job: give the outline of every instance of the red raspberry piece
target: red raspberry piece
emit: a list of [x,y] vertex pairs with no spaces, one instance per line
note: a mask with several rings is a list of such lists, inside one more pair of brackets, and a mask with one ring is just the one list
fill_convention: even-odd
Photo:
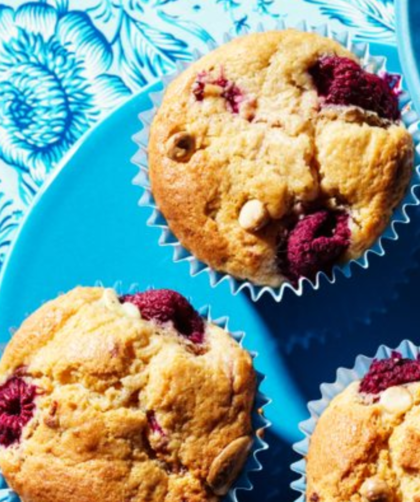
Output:
[[149,410],[146,414],[149,426],[152,432],[157,434],[161,436],[166,436],[166,434],[157,420],[155,412],[153,410]]
[[35,408],[34,400],[38,391],[35,386],[29,384],[19,376],[13,376],[0,386],[0,444],[7,447],[20,440],[23,427],[30,421],[33,416]]
[[399,352],[393,351],[390,359],[374,360],[371,365],[368,372],[362,380],[359,388],[360,392],[372,394],[377,394],[385,390],[390,387],[408,383],[420,381],[420,361],[404,358]]
[[324,103],[339,105],[354,105],[370,111],[376,112],[380,117],[395,121],[400,118],[400,112],[398,106],[398,92],[396,88],[397,81],[390,75],[382,77],[366,71],[356,62],[348,58],[335,56],[326,56],[319,59],[309,71],[315,83],[319,95],[323,97]]
[[147,291],[143,293],[138,293],[131,295],[125,295],[120,298],[121,303],[129,302],[138,307],[143,318],[147,320],[154,320],[161,323],[172,323],[176,330],[191,341],[198,344],[203,343],[204,339],[205,324],[200,315],[194,309],[184,296],[174,291],[166,289],[156,289]]
[[239,113],[240,104],[244,98],[243,93],[239,87],[233,82],[228,80],[222,75],[215,79],[212,79],[207,72],[203,71],[198,74],[196,80],[193,85],[192,91],[197,101],[204,101],[204,93],[206,84],[216,85],[222,88],[221,96],[225,99],[229,111],[236,114]]
[[192,93],[193,93],[197,101],[203,101],[204,97],[204,91],[206,83],[207,74],[208,73],[203,71],[203,72],[198,73],[196,80],[193,85],[192,89]]
[[239,113],[240,104],[243,100],[243,94],[239,87],[232,82],[228,82],[228,83],[224,88],[222,95],[227,102],[228,108],[231,112],[236,114]]
[[292,281],[296,281],[302,276],[313,280],[318,271],[330,271],[335,262],[348,247],[350,239],[350,231],[348,227],[348,215],[342,212],[332,212],[325,210],[320,211],[307,215],[297,223],[287,236],[285,263],[286,264],[284,272]]

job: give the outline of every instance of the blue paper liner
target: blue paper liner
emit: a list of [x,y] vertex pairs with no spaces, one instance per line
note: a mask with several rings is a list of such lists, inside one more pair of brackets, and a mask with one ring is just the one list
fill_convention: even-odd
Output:
[[[131,159],[140,169],[132,184],[140,186],[143,192],[139,202],[140,206],[151,208],[152,213],[147,222],[148,226],[160,228],[161,234],[158,245],[174,247],[173,262],[189,262],[191,277],[203,273],[208,273],[212,288],[227,280],[233,295],[243,290],[248,290],[253,301],[257,301],[265,294],[270,294],[277,302],[281,301],[287,290],[291,290],[300,297],[308,288],[319,289],[323,282],[335,283],[338,272],[349,278],[352,274],[352,269],[356,266],[368,269],[370,255],[384,256],[385,252],[383,245],[384,240],[398,240],[396,225],[409,223],[410,219],[407,213],[408,206],[417,206],[420,202],[414,192],[420,183],[420,143],[419,118],[414,110],[410,96],[402,87],[402,76],[399,74],[401,93],[399,97],[403,121],[413,138],[416,150],[415,167],[409,189],[404,199],[395,211],[387,228],[377,242],[359,258],[333,268],[331,275],[319,271],[313,281],[302,277],[295,286],[287,282],[276,288],[256,285],[247,280],[240,280],[228,274],[215,271],[211,267],[195,258],[189,251],[184,248],[169,228],[165,219],[156,204],[152,194],[148,174],[147,147],[151,122],[162,100],[166,86],[189,65],[184,63],[179,65],[176,72],[161,79],[162,90],[149,95],[152,102],[151,108],[139,115],[143,128],[132,138],[139,147],[137,154]],[[386,72],[386,58],[370,56],[368,43],[353,42],[349,32],[334,32],[327,24],[313,28],[305,21],[293,27],[301,31],[313,32],[335,40],[358,56],[364,67],[375,73]],[[281,21],[277,25],[278,30],[286,29],[285,23]],[[234,37],[226,35],[223,41],[227,42]],[[195,60],[200,58],[203,54],[196,52]],[[214,49],[214,44],[209,44],[209,50]],[[257,31],[264,31],[262,24]]]
[[[252,424],[254,435],[252,448],[244,467],[227,494],[223,497],[222,502],[238,502],[238,492],[245,490],[249,491],[253,489],[253,485],[249,477],[249,473],[261,471],[263,468],[258,458],[258,455],[269,448],[268,444],[263,438],[265,429],[269,428],[272,423],[264,416],[263,409],[272,401],[267,396],[260,391],[260,387],[265,377],[260,371],[255,370],[257,382],[257,390],[252,415]],[[225,316],[213,319],[210,306],[207,305],[198,309],[201,316],[205,318],[208,322],[213,324],[228,332],[235,341],[242,347],[245,336],[245,332],[241,331],[229,331],[229,317]],[[12,490],[8,486],[4,477],[0,471],[0,502],[20,502],[19,496]],[[136,283],[127,288],[123,288],[121,282],[117,282],[112,287],[119,295],[126,294],[131,294],[136,292],[140,289]],[[248,351],[253,361],[259,353]],[[102,282],[99,281],[95,286],[105,288]],[[5,347],[1,347],[0,352],[1,357]]]
[[310,418],[300,423],[299,428],[306,438],[293,445],[293,449],[304,458],[290,465],[292,470],[300,475],[299,479],[291,483],[291,488],[301,494],[296,500],[296,502],[305,502],[306,488],[306,458],[309,448],[310,439],[320,417],[335,397],[342,392],[352,383],[363,378],[367,372],[374,359],[387,359],[391,357],[393,350],[401,353],[404,358],[417,359],[420,353],[420,348],[415,345],[410,340],[403,340],[397,348],[392,349],[384,345],[380,346],[373,358],[362,355],[357,356],[353,368],[338,368],[335,382],[331,383],[325,383],[320,386],[321,395],[321,399],[309,402],[308,407]]

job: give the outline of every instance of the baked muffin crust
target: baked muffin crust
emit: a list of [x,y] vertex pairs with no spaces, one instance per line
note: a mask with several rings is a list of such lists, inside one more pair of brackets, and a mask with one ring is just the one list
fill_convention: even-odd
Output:
[[399,502],[420,500],[420,466],[419,457],[420,435],[420,365],[418,361],[404,360],[397,352],[386,362],[374,362],[367,376],[361,381],[354,382],[340,394],[334,398],[319,419],[311,437],[307,459],[307,484],[306,501],[311,502]]
[[357,62],[355,56],[336,42],[315,34],[287,30],[247,35],[222,46],[196,62],[170,84],[151,128],[149,147],[149,169],[153,195],[169,226],[180,242],[198,258],[216,270],[259,284],[278,286],[285,280],[297,281],[297,276],[285,270],[279,257],[285,228],[289,228],[291,219],[297,220],[319,208],[334,212],[345,211],[349,216],[349,236],[344,236],[334,258],[342,262],[358,257],[375,242],[387,225],[393,210],[402,199],[412,171],[413,149],[411,136],[397,118],[394,105],[390,119],[379,111],[332,104],[319,94],[311,70],[324,57],[338,57]]
[[[198,342],[180,333],[171,322],[162,323],[142,318],[139,310],[131,301],[118,299],[114,291],[100,288],[78,288],[46,304],[26,320],[8,345],[0,363],[1,383],[14,378],[37,388],[33,418],[22,427],[21,437],[10,445],[0,445],[0,467],[7,481],[24,502],[73,502],[216,501],[225,493],[244,464],[252,444],[251,412],[256,389],[255,376],[250,356],[224,330],[210,323],[203,322],[203,339]],[[0,430],[5,428],[1,415]]]

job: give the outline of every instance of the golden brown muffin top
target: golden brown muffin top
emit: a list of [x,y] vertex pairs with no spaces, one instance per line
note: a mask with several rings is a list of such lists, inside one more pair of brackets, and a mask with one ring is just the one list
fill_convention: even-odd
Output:
[[[412,380],[419,379],[420,365],[419,361],[408,361],[394,354],[384,367],[360,381],[356,381],[334,398],[321,416],[311,437],[307,459],[307,482],[306,501],[311,502],[416,502],[420,500],[420,382]],[[384,365],[381,361],[376,368]]]
[[[252,441],[251,413],[255,394],[255,377],[250,356],[227,332],[213,324],[194,318],[194,335],[181,311],[170,311],[169,316],[156,319],[156,303],[142,303],[130,297],[118,298],[113,290],[98,288],[78,288],[46,304],[26,320],[8,345],[0,363],[1,396],[12,407],[13,391],[20,399],[22,430],[17,432],[0,423],[0,467],[7,481],[24,502],[124,502],[133,501],[192,502],[215,501],[226,492],[246,460]],[[173,308],[167,301],[161,310]]]
[[[313,70],[323,58],[345,58],[346,66],[353,65],[357,58],[336,42],[315,34],[286,30],[248,35],[222,46],[196,62],[170,84],[152,125],[149,144],[149,169],[153,194],[172,231],[183,245],[198,258],[215,269],[258,284],[277,286],[285,280],[297,281],[299,273],[313,278],[315,268],[305,267],[303,246],[305,240],[315,241],[320,232],[327,240],[334,237],[334,243],[314,244],[311,249],[312,259],[324,260],[329,267],[335,261],[346,261],[360,256],[383,232],[394,209],[402,199],[412,171],[413,147],[410,135],[394,114],[387,118],[379,112],[355,106],[334,105],[318,93]],[[291,245],[289,236],[299,221],[322,210],[328,212],[303,224]],[[334,236],[340,224],[346,231]],[[346,221],[335,221],[344,212]],[[356,97],[357,102],[365,107],[365,102]],[[292,269],[290,262],[299,264]],[[374,77],[379,86],[382,80]]]

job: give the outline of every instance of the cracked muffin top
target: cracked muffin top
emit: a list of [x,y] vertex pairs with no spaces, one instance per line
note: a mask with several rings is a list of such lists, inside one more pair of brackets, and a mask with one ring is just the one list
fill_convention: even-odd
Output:
[[251,414],[256,390],[256,381],[250,355],[224,330],[202,319],[185,298],[171,290],[156,290],[118,297],[112,289],[77,288],[42,307],[24,322],[7,347],[0,363],[0,468],[8,483],[18,494],[23,502],[142,502],[146,501],[179,502],[215,502],[226,493],[244,465],[252,444]]
[[277,286],[286,280],[295,283],[301,276],[313,279],[319,270],[329,272],[334,264],[358,257],[375,242],[387,225],[393,210],[403,198],[412,172],[413,146],[411,137],[401,122],[398,106],[398,82],[390,75],[379,76],[365,71],[353,54],[334,41],[315,34],[287,30],[254,34],[236,39],[205,56],[190,67],[170,84],[152,125],[148,150],[150,176],[153,195],[170,228],[185,248],[214,269],[262,285]]
[[394,352],[389,359],[374,361],[365,377],[353,383],[333,399],[319,419],[310,441],[307,463],[307,502],[397,502],[408,501],[415,502],[420,500],[420,361],[403,358],[400,353]]

